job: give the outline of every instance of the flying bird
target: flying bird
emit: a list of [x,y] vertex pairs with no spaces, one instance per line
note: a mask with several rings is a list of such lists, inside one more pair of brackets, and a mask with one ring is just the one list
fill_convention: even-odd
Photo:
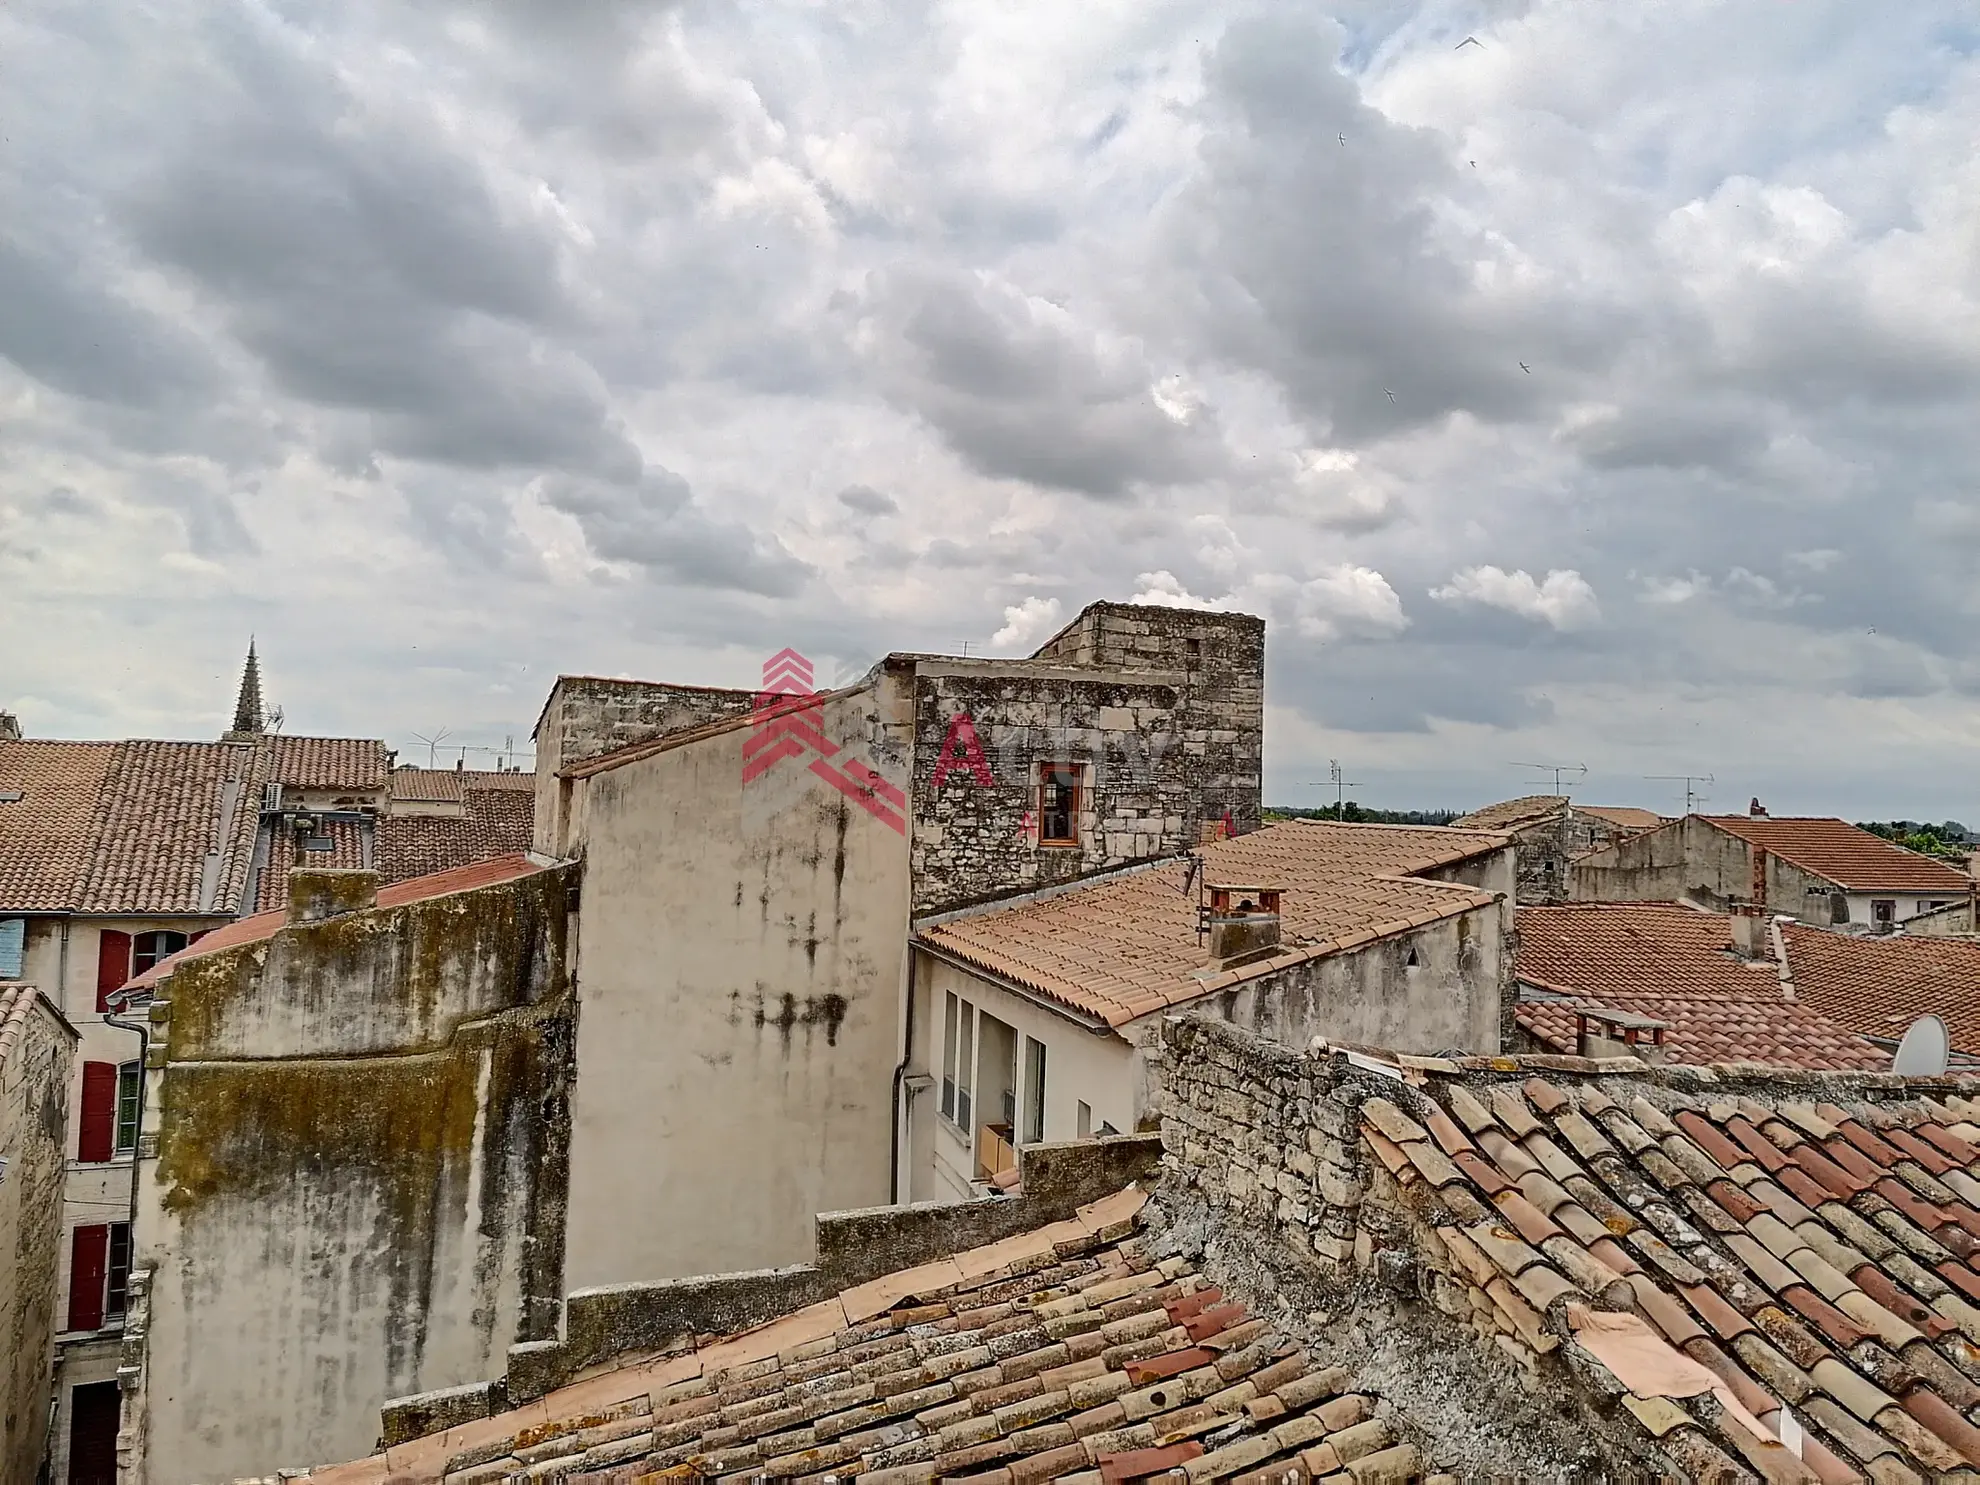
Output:
[[1523,372],[1530,375],[1530,367],[1522,361],[1517,363],[1522,371]]
[[1393,403],[1396,399],[1396,395],[1392,390],[1384,388],[1385,393],[1390,401]]
[[1473,36],[1468,36],[1453,49],[1461,50],[1466,45],[1480,45],[1482,50],[1482,44]]
[[1344,147],[1346,141],[1344,133],[1340,133],[1338,136],[1340,145]]

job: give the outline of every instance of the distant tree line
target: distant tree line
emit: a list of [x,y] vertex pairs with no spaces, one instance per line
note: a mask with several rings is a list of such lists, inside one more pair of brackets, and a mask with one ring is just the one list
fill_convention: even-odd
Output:
[[1858,828],[1930,857],[1963,863],[1976,842],[1963,824],[1954,820],[1936,824],[1908,821],[1858,822]]
[[1266,820],[1306,819],[1311,820],[1342,820],[1348,823],[1365,823],[1428,826],[1447,826],[1463,812],[1453,809],[1419,810],[1387,810],[1364,807],[1353,801],[1346,801],[1343,806],[1330,805],[1320,808],[1267,807],[1262,811]]

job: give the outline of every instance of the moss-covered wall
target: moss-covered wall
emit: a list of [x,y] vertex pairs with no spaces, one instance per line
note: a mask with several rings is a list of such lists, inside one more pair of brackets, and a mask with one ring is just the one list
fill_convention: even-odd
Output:
[[551,1333],[561,1295],[573,1011],[567,953],[573,867],[424,902],[282,928],[272,940],[191,960],[161,987],[148,1131],[155,1133],[157,1159],[144,1165],[139,1234],[140,1260],[154,1264],[145,1384],[150,1479],[204,1479],[259,1475],[308,1459],[354,1457],[371,1449],[383,1399],[489,1376],[511,1344]]

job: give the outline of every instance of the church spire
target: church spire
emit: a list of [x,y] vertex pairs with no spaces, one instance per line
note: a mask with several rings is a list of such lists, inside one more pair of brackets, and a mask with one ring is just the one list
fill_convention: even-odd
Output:
[[254,641],[252,637],[241,682],[232,726],[228,737],[244,740],[260,734],[265,730],[266,716],[263,704],[258,659]]

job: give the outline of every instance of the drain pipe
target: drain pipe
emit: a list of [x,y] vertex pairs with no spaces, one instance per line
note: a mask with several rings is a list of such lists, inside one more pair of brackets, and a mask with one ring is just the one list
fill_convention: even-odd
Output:
[[[103,1024],[137,1035],[140,1041],[140,1056],[138,1064],[136,1123],[131,1153],[129,1206],[127,1233],[128,1252],[133,1263],[136,1255],[136,1231],[139,1190],[138,1169],[148,1076],[149,1024],[123,1020],[114,1015],[104,1014]],[[106,1000],[116,1011],[128,1008],[122,992],[113,992]],[[113,1109],[113,1132],[115,1114]]]
[[912,1059],[914,1026],[915,970],[916,950],[910,936],[906,958],[904,1025],[900,1059],[893,1071],[890,1152],[890,1201],[895,1204],[901,1203],[900,1180],[902,1162],[901,1147],[903,1120],[903,1090],[906,1073]]

